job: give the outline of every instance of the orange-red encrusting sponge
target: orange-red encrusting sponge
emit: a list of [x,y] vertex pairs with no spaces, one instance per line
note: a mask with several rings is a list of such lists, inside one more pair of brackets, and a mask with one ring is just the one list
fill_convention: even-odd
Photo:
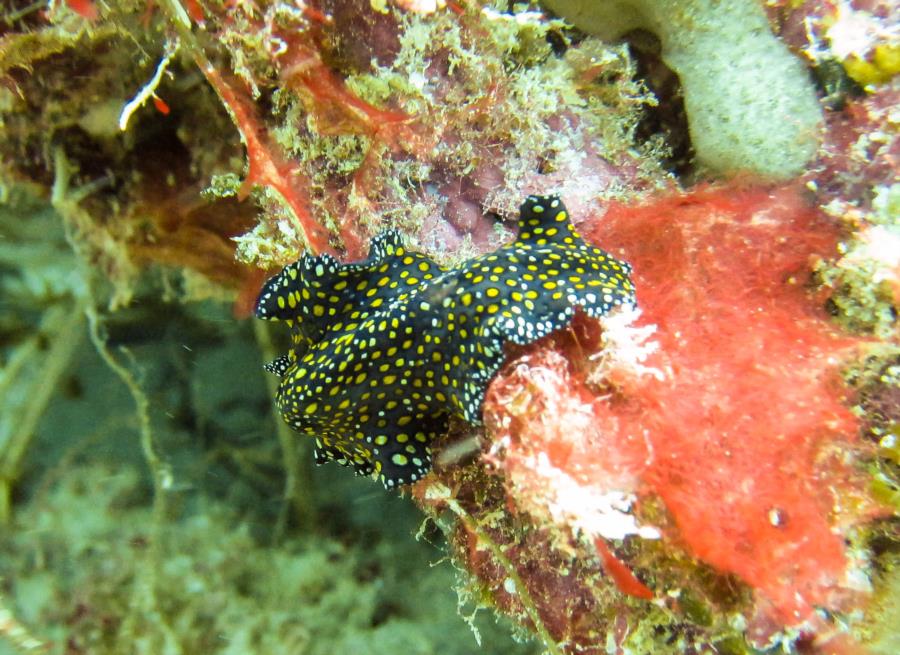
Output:
[[[560,357],[558,343],[550,350],[532,349],[496,379],[485,403],[485,419],[495,443],[487,458],[505,470],[513,497],[528,510],[540,503],[555,518],[596,537],[617,538],[616,531],[653,538],[653,527],[627,522],[632,499],[660,498],[678,527],[661,535],[720,571],[734,574],[757,591],[757,608],[782,626],[811,625],[815,607],[837,608],[849,592],[851,567],[840,530],[847,511],[840,508],[842,492],[858,484],[848,461],[859,425],[848,408],[838,369],[859,343],[836,330],[808,286],[813,260],[832,255],[839,235],[835,224],[805,202],[799,188],[704,189],[666,198],[641,207],[611,206],[606,215],[580,226],[585,237],[632,264],[640,311],[618,326],[605,318],[602,340],[615,340],[615,332],[631,330],[637,358],[613,342],[592,376],[586,358]],[[601,395],[588,392],[587,378],[606,389]],[[589,354],[591,339],[581,338]]]
[[645,374],[627,394],[641,409],[622,417],[624,435],[646,429],[654,453],[641,476],[646,488],[661,497],[679,525],[680,537],[694,554],[717,568],[738,575],[771,602],[786,626],[809,620],[814,605],[831,606],[832,596],[845,580],[848,563],[841,535],[835,530],[832,515],[848,473],[831,453],[853,443],[858,427],[845,402],[837,368],[858,342],[837,332],[807,288],[811,259],[833,255],[838,235],[836,227],[805,202],[799,189],[709,190],[639,208],[614,207],[588,231],[614,252],[625,251],[634,268],[644,323],[656,325],[659,350],[647,362],[668,373],[663,380]]

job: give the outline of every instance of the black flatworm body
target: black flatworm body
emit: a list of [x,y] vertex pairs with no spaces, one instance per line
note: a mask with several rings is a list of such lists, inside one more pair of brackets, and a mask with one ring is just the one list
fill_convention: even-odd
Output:
[[422,254],[406,250],[397,231],[387,231],[373,239],[368,257],[360,263],[341,264],[328,255],[304,256],[266,283],[258,298],[256,314],[261,319],[286,321],[292,330],[293,345],[288,354],[266,366],[268,370],[282,377],[276,403],[286,422],[295,430],[315,438],[317,462],[334,461],[354,467],[358,474],[374,476],[390,488],[418,480],[430,470],[432,440],[446,432],[451,414],[479,424],[486,387],[504,361],[503,343],[527,344],[569,324],[578,305],[592,317],[601,317],[617,306],[635,303],[629,265],[582,241],[559,198],[555,196],[529,196],[520,208],[518,239],[508,245],[447,270]]

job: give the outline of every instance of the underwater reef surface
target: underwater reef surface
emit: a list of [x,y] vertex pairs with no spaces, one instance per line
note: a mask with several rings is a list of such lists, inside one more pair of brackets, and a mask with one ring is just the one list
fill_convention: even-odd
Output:
[[[372,0],[52,0],[12,0],[0,9],[0,610],[0,653],[298,652],[716,653],[898,653],[900,506],[900,187],[898,180],[900,68],[896,3],[892,0],[737,2],[619,0],[620,18],[599,28],[593,3]],[[276,413],[277,380],[262,369],[283,352],[307,347],[308,329],[348,333],[354,357],[370,344],[359,326],[338,328],[302,294],[278,297],[317,318],[288,335],[248,319],[266,280],[300,258],[352,270],[384,230],[429,271],[469,271],[452,291],[462,299],[496,288],[471,268],[516,239],[518,208],[525,197],[558,194],[584,243],[630,265],[636,308],[525,323],[543,338],[490,349],[490,365],[465,413],[430,406],[432,472],[392,493],[334,463],[315,468],[315,439],[291,432]],[[473,374],[448,351],[450,367],[420,366],[422,385],[439,372],[448,389],[473,387]],[[562,279],[548,257],[516,276],[490,271],[499,284]],[[415,322],[415,340],[441,358],[444,323]],[[397,353],[370,392],[413,402],[391,370]],[[552,306],[557,288],[530,288],[515,307]],[[424,417],[384,413],[395,435]],[[320,408],[290,389],[300,415]],[[399,265],[385,285],[416,277]],[[315,424],[324,431],[340,417],[326,412]]]

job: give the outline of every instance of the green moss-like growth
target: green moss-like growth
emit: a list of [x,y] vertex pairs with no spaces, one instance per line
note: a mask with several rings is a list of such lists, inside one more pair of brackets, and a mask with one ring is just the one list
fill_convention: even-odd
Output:
[[[511,13],[469,10],[461,16],[449,10],[427,15],[391,14],[396,26],[397,53],[384,63],[345,64],[345,90],[369,106],[400,112],[408,119],[372,132],[350,121],[327,121],[328,115],[310,99],[310,89],[278,89],[272,94],[275,119],[272,135],[309,182],[311,201],[317,218],[337,232],[350,225],[369,235],[389,225],[401,228],[442,261],[452,262],[460,253],[446,253],[419,234],[424,220],[443,222],[442,208],[458,196],[483,208],[508,217],[516,212],[523,190],[542,171],[570,178],[577,187],[579,175],[596,181],[597,192],[615,193],[620,188],[604,179],[619,165],[632,168],[651,185],[663,177],[654,157],[638,158],[633,135],[643,105],[654,101],[633,78],[633,66],[624,48],[610,48],[592,37],[574,46],[566,43],[564,56],[554,52],[551,35],[563,40],[560,21],[547,21],[519,6]],[[265,264],[271,247],[263,248],[258,242],[279,237],[273,229],[258,229],[240,240],[239,256],[245,260]],[[340,51],[340,44],[360,36],[337,24],[326,46]],[[474,202],[467,195],[469,183],[482,190]],[[588,152],[603,163],[583,165]],[[263,76],[264,65],[253,69],[254,80]],[[250,41],[241,41],[239,48],[255,47]],[[243,55],[241,61],[256,61],[253,56]]]

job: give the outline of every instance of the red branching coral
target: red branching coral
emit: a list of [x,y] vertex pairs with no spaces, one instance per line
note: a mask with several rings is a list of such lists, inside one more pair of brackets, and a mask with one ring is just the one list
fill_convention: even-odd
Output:
[[230,111],[241,132],[247,149],[248,171],[240,192],[240,197],[245,197],[254,184],[269,186],[279,193],[288,207],[314,253],[333,252],[327,241],[327,231],[313,219],[309,209],[308,195],[302,188],[303,178],[297,175],[296,166],[285,159],[266,131],[256,114],[253,105],[235,88],[236,84],[230,83],[214,68],[205,68],[204,73]]
[[[411,126],[412,117],[394,108],[379,108],[351,91],[344,78],[325,57],[338,58],[335,43],[344,30],[359,27],[360,20],[350,20],[347,25],[337,24],[332,16],[308,5],[299,13],[274,6],[260,12],[246,6],[237,15],[219,15],[222,37],[247,47],[247,33],[260,35],[256,45],[265,44],[259,51],[251,49],[253,65],[242,69],[243,81],[221,73],[218,66],[199,61],[200,66],[232,115],[244,139],[249,162],[248,171],[241,193],[245,195],[254,185],[270,188],[279,194],[289,210],[296,227],[313,252],[336,253],[328,242],[328,231],[313,215],[314,196],[319,208],[326,207],[335,217],[344,256],[352,260],[364,256],[368,234],[359,224],[361,214],[375,212],[369,192],[382,184],[377,178],[383,156],[387,153],[422,153],[420,139]],[[319,137],[357,137],[364,140],[365,157],[351,179],[313,183],[310,165],[300,161],[284,140],[274,137],[272,119],[259,105],[255,92],[276,87],[272,72],[277,73],[277,86],[301,102],[305,110],[308,126],[292,125],[304,135],[314,133]],[[341,17],[346,18],[347,2],[333,6]],[[298,252],[304,249],[302,242],[295,248]]]
[[[353,176],[351,187],[342,193],[334,192],[335,196],[346,195],[353,190],[358,191],[378,186],[376,179],[381,156],[387,151],[414,149],[413,145],[417,140],[410,127],[411,117],[400,111],[378,108],[353,94],[342,79],[322,61],[321,45],[313,45],[316,39],[308,35],[302,36],[282,37],[287,49],[279,61],[279,74],[284,87],[296,92],[315,121],[317,131],[323,135],[359,135],[368,137],[370,142],[363,163]],[[341,237],[348,259],[358,259],[364,255],[367,235],[359,229],[359,216],[350,210],[350,203],[344,198],[340,204],[346,215],[341,218]]]

